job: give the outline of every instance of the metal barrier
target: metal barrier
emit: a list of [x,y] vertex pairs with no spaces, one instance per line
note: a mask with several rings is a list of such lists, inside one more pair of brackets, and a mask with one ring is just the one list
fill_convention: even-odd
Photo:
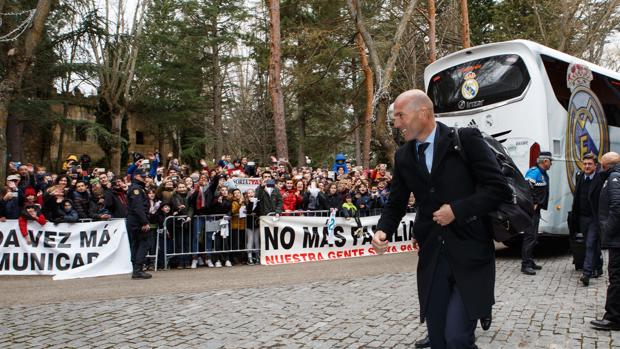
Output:
[[190,217],[186,216],[170,216],[165,219],[161,228],[157,229],[154,255],[147,256],[155,259],[155,271],[162,265],[166,270],[172,262],[178,266],[188,266],[195,259],[202,257],[207,264],[212,263],[218,267],[222,265],[230,266],[233,258],[241,261],[246,260],[252,263],[259,262],[260,243],[258,231],[258,217],[253,214],[245,216],[217,214],[218,215],[203,215]]
[[[297,217],[295,216],[317,217],[329,217],[330,213],[330,210],[298,210],[292,211],[279,213],[280,216],[290,216]],[[376,208],[372,209],[366,209],[358,210],[360,217],[379,215],[381,215],[382,209],[380,208]],[[342,213],[339,208],[336,213],[336,217],[343,217]],[[268,216],[273,216],[277,214],[273,212],[268,214]]]

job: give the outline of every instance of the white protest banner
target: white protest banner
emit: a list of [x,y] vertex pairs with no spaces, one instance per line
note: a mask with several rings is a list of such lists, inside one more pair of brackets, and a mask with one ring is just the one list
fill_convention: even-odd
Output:
[[[273,216],[261,216],[260,221],[261,243],[261,265],[272,265],[336,259],[374,255],[376,254],[371,243],[373,234],[378,222],[379,216],[364,217],[360,218],[362,225],[362,234],[357,234],[358,227],[354,219],[336,218],[333,243],[329,243],[328,217],[284,216],[277,218]],[[413,251],[413,246],[411,240],[413,233],[413,225],[415,214],[409,212],[403,218],[400,226],[395,234],[388,235],[389,247],[386,253],[393,253]]]
[[232,180],[236,187],[237,188],[243,193],[247,191],[249,189],[256,189],[261,183],[261,178],[232,178]]
[[54,280],[132,273],[129,245],[124,219],[115,220],[68,224],[66,223],[54,224],[49,222],[43,226],[31,221],[28,224],[28,231],[32,244],[28,245],[25,238],[21,234],[17,220],[9,220],[5,222],[0,222],[0,275],[55,275]]

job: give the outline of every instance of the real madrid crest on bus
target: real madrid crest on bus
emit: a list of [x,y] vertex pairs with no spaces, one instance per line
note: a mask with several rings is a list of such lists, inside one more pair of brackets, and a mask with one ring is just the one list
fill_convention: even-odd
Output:
[[593,75],[589,68],[580,64],[571,64],[567,71],[567,87],[572,91],[568,106],[568,119],[566,138],[566,163],[567,175],[571,192],[575,187],[574,178],[576,172],[583,169],[581,161],[585,154],[592,153],[599,158],[605,153],[609,151],[609,140],[607,123],[601,103],[590,87],[590,83],[593,79]]
[[461,88],[461,93],[463,97],[467,100],[471,100],[471,99],[475,98],[478,93],[479,89],[479,85],[476,79],[476,74],[473,72],[467,72],[464,77],[465,80]]

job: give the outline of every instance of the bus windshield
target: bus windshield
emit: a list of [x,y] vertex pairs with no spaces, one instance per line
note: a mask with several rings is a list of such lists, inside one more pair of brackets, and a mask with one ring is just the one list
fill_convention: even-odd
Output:
[[522,95],[531,80],[524,62],[516,53],[507,55],[499,55],[470,61],[439,72],[430,79],[428,93],[434,104],[436,113],[444,113],[474,109],[509,100]]

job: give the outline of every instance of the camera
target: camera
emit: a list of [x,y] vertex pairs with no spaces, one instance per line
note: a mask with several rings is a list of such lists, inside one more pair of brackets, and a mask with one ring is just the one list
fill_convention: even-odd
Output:
[[147,159],[143,159],[140,168],[143,170],[149,170],[150,168],[150,161]]

